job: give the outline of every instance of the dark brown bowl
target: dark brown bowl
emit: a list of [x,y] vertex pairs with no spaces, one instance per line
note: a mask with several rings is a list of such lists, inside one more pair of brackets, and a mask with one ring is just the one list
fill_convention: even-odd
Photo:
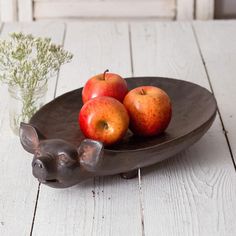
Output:
[[[184,149],[188,147],[202,137],[204,133],[208,130],[215,118],[217,106],[213,95],[206,89],[198,85],[189,82],[173,79],[158,77],[137,77],[133,78],[126,78],[129,89],[145,85],[157,86],[167,92],[171,99],[173,108],[173,113],[171,121],[165,132],[159,136],[148,138],[134,137],[131,132],[128,132],[125,138],[118,144],[104,149],[101,165],[97,171],[96,175],[109,175],[127,172],[142,167],[154,164],[172,156]],[[79,146],[84,137],[80,130],[77,120],[78,114],[82,106],[81,92],[83,88],[80,88],[62,95],[40,109],[32,118],[30,123],[40,131],[46,139],[63,139],[74,145]]]

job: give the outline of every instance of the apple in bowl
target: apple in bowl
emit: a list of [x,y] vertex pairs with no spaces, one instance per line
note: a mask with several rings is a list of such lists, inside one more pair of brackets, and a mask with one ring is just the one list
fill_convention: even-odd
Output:
[[122,103],[115,99],[111,97],[101,96],[102,97],[97,97],[90,100],[84,104],[79,113],[78,117],[78,121],[81,130],[85,137],[99,141],[103,142],[105,146],[111,145],[118,142],[123,138],[127,131],[129,126],[129,118],[128,113],[126,109]]
[[157,87],[151,86],[143,86],[132,89],[125,97],[123,103],[127,110],[129,114],[130,120],[130,128],[132,132],[136,135],[143,136],[152,136],[157,135],[163,132],[167,127],[171,119],[172,114],[171,101],[169,97],[166,92],[161,89]]
[[113,97],[121,102],[123,102],[123,100],[128,91],[127,84],[125,80],[120,76],[117,74],[112,73],[108,73],[107,69],[103,74],[99,74],[95,76],[94,76],[87,81],[82,91],[82,97],[83,103],[85,103],[89,100],[96,97],[103,96]]

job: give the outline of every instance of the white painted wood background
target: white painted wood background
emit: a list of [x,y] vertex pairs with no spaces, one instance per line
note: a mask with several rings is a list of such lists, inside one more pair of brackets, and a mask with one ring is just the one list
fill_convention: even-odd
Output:
[[5,22],[12,21],[28,21],[46,19],[66,19],[68,20],[80,18],[90,18],[94,19],[101,18],[109,19],[113,18],[123,18],[140,19],[147,18],[175,20],[189,20],[196,19],[205,20],[212,19],[214,15],[214,0],[0,0],[0,19]]
[[236,71],[236,21],[187,23],[181,22],[138,22],[129,24],[125,22],[82,22],[68,23],[46,22],[24,24],[2,24],[0,37],[5,38],[10,31],[21,31],[51,37],[57,43],[63,44],[65,48],[75,54],[73,61],[62,68],[58,76],[50,81],[48,101],[61,94],[84,85],[85,81],[91,76],[107,68],[124,76],[154,75],[171,77],[191,81],[214,91],[220,112],[211,128],[201,140],[190,148],[172,158],[157,165],[140,170],[138,179],[122,180],[118,176],[92,179],[86,183],[68,189],[58,190],[40,184],[31,176],[31,156],[22,149],[18,138],[11,133],[8,122],[7,86],[0,86],[0,154],[1,159],[0,172],[0,236],[19,235],[37,235],[41,236],[56,235],[78,235],[113,236],[128,235],[135,236],[140,235],[189,236],[193,235],[206,236],[236,236],[236,176],[233,159],[236,155],[235,137],[236,131],[235,127],[236,115],[234,107],[236,85],[234,79]]

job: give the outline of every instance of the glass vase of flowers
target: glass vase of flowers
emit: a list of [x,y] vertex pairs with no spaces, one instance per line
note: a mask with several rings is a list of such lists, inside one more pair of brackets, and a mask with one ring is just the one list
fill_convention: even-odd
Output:
[[8,85],[9,97],[9,105],[10,125],[14,133],[18,134],[20,122],[28,122],[32,116],[45,102],[45,98],[47,90],[47,83],[48,79],[55,75],[63,64],[70,62],[73,56],[72,54],[66,51],[59,45],[53,44],[50,38],[35,37],[31,34],[15,33],[11,33],[9,40],[0,40],[0,81]]

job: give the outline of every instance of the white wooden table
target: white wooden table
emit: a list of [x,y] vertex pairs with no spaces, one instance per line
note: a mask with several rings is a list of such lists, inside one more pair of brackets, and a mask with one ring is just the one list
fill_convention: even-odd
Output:
[[236,236],[236,176],[234,160],[236,161],[236,57],[236,21],[200,22],[188,23],[166,22],[88,22],[82,21],[69,23],[51,22],[44,22],[25,24],[2,24],[0,37],[6,37],[11,31],[22,31],[36,35],[52,37],[54,42],[61,44],[75,55],[72,63],[64,66],[57,77],[50,80],[50,87],[47,99],[49,101],[67,91],[83,86],[86,80],[92,75],[103,72],[107,68],[126,77],[131,76],[151,75],[171,77],[191,81],[212,90],[217,100],[219,111],[213,126],[200,141],[187,150],[168,160],[149,168],[141,169],[138,178],[127,181],[117,176],[93,179],[85,184],[62,190],[54,189],[39,184],[31,175],[31,155],[25,152],[19,142],[19,138],[13,135],[9,129],[8,112],[7,87],[1,85],[0,90],[0,236],[46,235],[83,236],[93,235],[100,236],[110,235],[149,236],[161,235],[172,236],[189,236],[193,235],[210,236]]

